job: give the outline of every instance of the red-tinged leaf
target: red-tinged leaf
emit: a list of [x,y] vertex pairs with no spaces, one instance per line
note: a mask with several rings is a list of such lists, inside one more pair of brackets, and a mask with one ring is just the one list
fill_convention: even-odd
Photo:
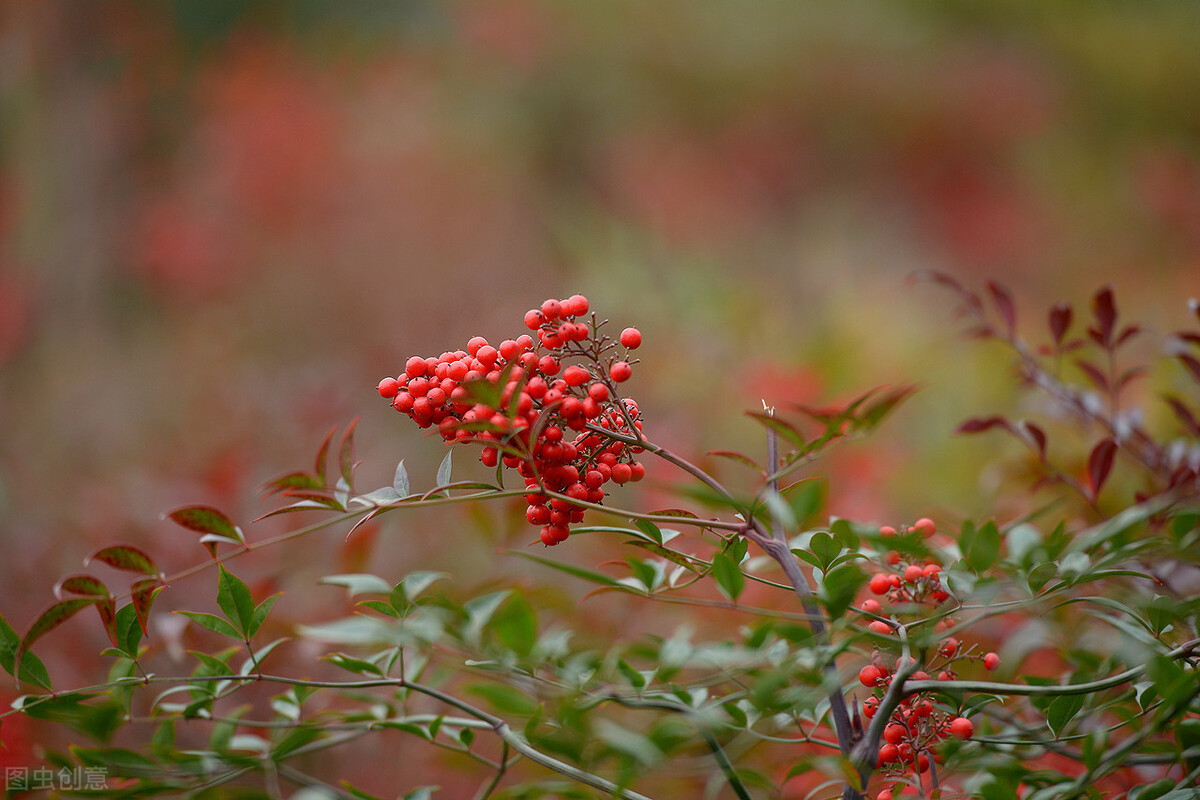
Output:
[[649,512],[651,516],[662,517],[677,517],[693,519],[700,519],[695,513],[683,509],[669,508]]
[[1117,391],[1120,391],[1132,381],[1147,374],[1147,369],[1140,367],[1134,367],[1125,371],[1119,376],[1115,387]]
[[1190,373],[1194,380],[1200,383],[1200,361],[1188,354],[1179,354],[1176,357]]
[[209,506],[197,505],[181,508],[169,513],[168,518],[185,528],[201,533],[211,533],[241,541],[245,541],[241,531],[223,512]]
[[774,431],[797,448],[802,448],[806,443],[803,435],[794,426],[774,415],[763,412],[746,412],[752,417],[768,428]]
[[965,336],[970,339],[976,339],[981,340],[990,339],[996,336],[995,330],[990,326],[985,324],[981,324],[967,329],[965,332]]
[[273,495],[292,489],[322,489],[323,483],[310,473],[298,471],[282,475],[264,484],[261,490],[264,494]]
[[154,576],[159,576],[161,572],[150,556],[140,549],[126,545],[105,547],[85,559],[85,565],[93,561],[99,561],[120,570]]
[[339,455],[339,462],[341,473],[347,487],[351,487],[353,483],[353,473],[355,466],[354,459],[354,433],[360,418],[355,418],[351,423],[342,437]]
[[1076,365],[1095,386],[1102,391],[1106,392],[1110,389],[1107,377],[1096,367],[1089,362],[1082,360],[1077,360]]
[[1109,436],[1099,442],[1092,450],[1088,460],[1088,475],[1092,499],[1095,500],[1108,478],[1112,468],[1117,448],[1116,442]]
[[970,434],[977,433],[989,430],[993,428],[999,427],[1005,430],[1012,430],[1011,425],[1006,418],[999,416],[992,416],[984,418],[970,418],[961,423],[954,431],[955,434]]
[[335,427],[330,429],[323,441],[316,456],[314,466],[314,472],[320,487],[326,486],[326,469],[327,455],[337,428]]
[[952,277],[941,272],[923,270],[912,273],[911,280],[922,280],[937,283],[950,289],[957,294],[964,307],[970,312],[977,316],[982,312],[982,302],[976,294],[968,290]]
[[1014,336],[1016,323],[1016,308],[1011,294],[1008,289],[997,283],[989,280],[985,285],[1004,323],[1010,339]]
[[23,656],[38,639],[60,625],[79,611],[100,601],[100,597],[87,597],[73,598],[61,601],[46,609],[30,627],[22,639],[15,654],[13,674],[20,674],[19,669],[20,662]]
[[1052,337],[1056,345],[1061,346],[1064,338],[1071,325],[1073,317],[1073,310],[1071,306],[1063,301],[1050,308],[1049,317],[1049,325]]
[[384,510],[384,507],[376,507],[359,519],[346,534],[345,541],[348,541],[360,527],[367,523]]
[[1020,426],[1037,450],[1040,458],[1044,461],[1046,454],[1046,449],[1047,437],[1043,430],[1036,424],[1026,421],[1021,421]]
[[735,461],[756,470],[760,473],[764,471],[757,463],[747,456],[737,452],[724,450],[708,451],[708,455],[714,456]]
[[1200,422],[1197,418],[1185,404],[1177,398],[1172,396],[1165,396],[1164,399],[1172,409],[1178,419],[1190,435],[1200,437]]
[[64,593],[92,597],[109,597],[110,593],[104,583],[91,575],[83,574],[75,574],[62,579],[54,587],[55,597],[61,600]]
[[1099,344],[1106,346],[1112,341],[1112,337],[1117,317],[1117,311],[1111,287],[1105,285],[1092,299],[1092,309],[1096,322],[1095,329],[1102,339]]
[[1168,482],[1168,489],[1173,489],[1182,486],[1191,484],[1195,482],[1197,477],[1196,471],[1190,467],[1183,465],[1176,469],[1171,475]]
[[1114,347],[1118,347],[1122,345],[1134,336],[1141,332],[1141,327],[1135,324],[1131,324],[1124,327],[1118,335],[1113,345]]
[[156,579],[148,578],[134,582],[131,587],[131,598],[137,618],[143,634],[148,634],[148,616],[154,600],[159,592],[164,588]]
[[1196,346],[1200,346],[1200,333],[1184,332],[1180,331],[1173,334],[1175,338],[1182,340]]
[[901,403],[917,391],[917,386],[905,385],[888,390],[882,397],[867,405],[857,417],[855,423],[858,427],[870,429],[875,427]]
[[119,647],[116,626],[116,614],[115,601],[110,597],[106,597],[98,600],[96,606],[99,616],[111,643],[115,647]]

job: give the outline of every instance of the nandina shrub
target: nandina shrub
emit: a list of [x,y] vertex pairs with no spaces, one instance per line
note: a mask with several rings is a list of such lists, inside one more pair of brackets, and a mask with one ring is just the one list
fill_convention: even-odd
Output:
[[[376,390],[409,423],[436,432],[449,448],[431,486],[415,489],[402,460],[391,485],[361,493],[355,486],[354,427],[324,440],[312,469],[288,472],[265,487],[283,503],[265,516],[296,515],[309,521],[282,534],[255,539],[218,508],[193,504],[167,517],[197,537],[209,559],[168,573],[148,551],[118,542],[86,559],[132,576],[127,588],[109,587],[93,568],[58,580],[55,601],[20,634],[0,618],[0,663],[27,692],[13,701],[0,729],[12,753],[26,752],[27,721],[62,726],[68,750],[48,750],[37,770],[16,763],[7,772],[9,794],[45,789],[90,796],[309,797],[492,797],[923,797],[1046,800],[1075,797],[1192,798],[1200,771],[1197,563],[1200,558],[1200,328],[1168,336],[1162,398],[1175,426],[1155,431],[1126,396],[1150,365],[1127,363],[1126,349],[1142,329],[1120,323],[1112,290],[1097,292],[1081,335],[1068,304],[1051,308],[1045,345],[1026,344],[1010,293],[992,282],[981,295],[940,274],[929,276],[956,295],[976,334],[1011,349],[1022,385],[1041,398],[1046,419],[970,418],[957,427],[961,434],[1005,433],[1028,448],[1028,461],[1009,465],[1032,481],[1000,507],[1028,509],[1015,519],[859,521],[821,516],[820,456],[825,450],[870,432],[912,393],[910,386],[869,391],[840,406],[750,412],[764,428],[766,459],[722,450],[709,454],[752,476],[748,492],[661,445],[625,386],[635,386],[642,334],[632,326],[615,333],[582,295],[547,300],[524,315],[524,329],[494,344],[481,336],[437,356],[412,356]],[[239,557],[333,527],[352,537],[397,511],[488,503],[522,505],[532,549],[515,554],[542,569],[654,608],[690,607],[695,622],[670,634],[596,641],[601,625],[543,625],[531,589],[515,584],[473,593],[443,588],[464,578],[416,564],[402,575],[329,574],[320,583],[344,589],[353,606],[348,616],[288,626],[287,635],[266,641],[288,596],[258,591],[237,575]],[[34,646],[88,606],[95,609],[111,645],[96,657],[108,677],[84,688],[56,689]],[[412,745],[452,754],[439,775],[414,765],[404,786],[383,785],[370,765],[345,775],[335,755],[372,739],[410,755]],[[185,668],[151,625],[182,580],[213,580],[216,610],[170,609],[192,630]],[[630,509],[621,487],[652,474],[679,496],[670,509]],[[621,560],[591,568],[557,556],[579,535],[610,537],[602,549]],[[479,459],[490,480],[454,479],[455,453]]]

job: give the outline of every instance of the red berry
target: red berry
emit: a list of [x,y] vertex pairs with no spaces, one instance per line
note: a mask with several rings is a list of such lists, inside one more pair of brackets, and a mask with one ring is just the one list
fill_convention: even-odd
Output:
[[959,643],[957,639],[953,637],[948,637],[941,645],[940,652],[947,657],[953,657],[957,651],[959,646]]
[[897,532],[895,528],[891,526],[882,526],[880,529],[880,536],[885,537],[895,536]]
[[900,745],[907,733],[905,726],[893,723],[886,726],[883,733],[884,739],[889,743],[895,745]]
[[896,761],[899,757],[899,750],[896,745],[888,743],[880,747],[878,758],[878,765],[881,766]]
[[1000,663],[1000,657],[994,652],[989,652],[985,654],[983,661],[985,668],[990,671],[996,669]]
[[865,686],[869,688],[875,687],[881,678],[879,670],[874,665],[868,665],[861,668],[859,675],[859,681]]
[[388,377],[383,379],[378,385],[378,392],[384,398],[390,399],[396,396],[400,388],[400,384],[396,379]]
[[539,370],[546,375],[551,376],[558,374],[561,367],[560,362],[552,356],[546,355],[541,358],[538,363]]
[[889,790],[883,790],[877,794],[875,800],[893,800],[893,793]]
[[619,361],[612,364],[609,371],[609,375],[613,381],[619,383],[628,380],[632,374],[632,368],[626,361]]
[[878,709],[879,700],[874,697],[869,697],[864,701],[863,708],[863,714],[869,719],[874,717]]
[[868,624],[868,629],[873,632],[882,635],[890,635],[892,632],[892,628],[885,622],[878,620],[874,620]]
[[488,344],[487,339],[481,336],[475,336],[470,339],[467,344],[467,351],[472,356],[477,356],[480,349]]
[[611,467],[611,479],[618,484],[623,484],[628,482],[632,479],[633,473],[633,469],[629,464],[623,463],[618,463]]
[[916,583],[924,577],[924,571],[919,565],[910,565],[905,569],[904,580],[909,583]]
[[637,482],[643,479],[645,475],[645,466],[640,462],[635,461],[630,464],[631,472],[631,481]]
[[949,727],[950,733],[956,738],[965,740],[971,737],[974,732],[974,726],[970,719],[963,717],[957,717],[950,721]]
[[587,391],[590,398],[601,403],[609,399],[610,395],[609,389],[604,383],[597,382],[590,384]]
[[531,309],[524,315],[524,322],[527,327],[532,330],[536,330],[546,321],[545,317],[539,309]]
[[924,536],[928,538],[936,533],[937,527],[933,520],[928,518],[920,518],[909,528],[910,532],[919,532]]
[[628,349],[634,349],[640,346],[642,340],[642,336],[639,330],[633,327],[628,327],[623,330],[620,335],[620,342],[622,346]]
[[406,375],[411,378],[420,377],[426,373],[427,366],[425,360],[418,356],[414,356],[407,359],[405,371]]
[[553,546],[559,543],[555,533],[552,530],[551,526],[542,527],[540,534],[540,538],[543,544],[547,546]]
[[869,588],[872,593],[879,595],[885,595],[892,587],[890,577],[884,573],[877,573],[870,579]]
[[526,511],[526,518],[531,524],[538,525],[546,525],[550,520],[551,511],[546,505],[529,505]]
[[581,316],[587,313],[589,309],[589,304],[587,298],[581,294],[575,294],[560,303],[565,315],[575,317]]
[[414,399],[410,393],[402,392],[396,395],[392,403],[393,408],[402,413],[409,413],[413,410]]
[[878,614],[881,610],[881,606],[878,601],[877,601],[872,598],[868,598],[860,604],[860,608],[865,612],[874,614]]
[[559,318],[563,313],[563,306],[558,300],[552,299],[548,299],[541,305],[541,313],[549,320],[553,320]]
[[569,386],[581,386],[592,378],[589,371],[583,367],[575,365],[567,366],[563,371],[563,378]]

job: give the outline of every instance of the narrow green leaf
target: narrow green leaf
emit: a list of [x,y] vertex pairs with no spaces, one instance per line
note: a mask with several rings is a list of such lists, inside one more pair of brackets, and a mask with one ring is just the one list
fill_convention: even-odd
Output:
[[466,687],[467,692],[484,698],[489,701],[494,708],[503,713],[509,713],[524,716],[532,714],[537,710],[537,702],[522,692],[506,684],[492,683],[476,683]]
[[663,535],[661,529],[654,523],[648,520],[639,520],[634,521],[635,526],[656,542],[656,544],[661,546],[663,543]]
[[745,587],[745,577],[738,566],[728,554],[722,552],[715,555],[712,561],[712,573],[720,591],[734,603]]
[[453,451],[450,449],[440,463],[436,477],[436,486],[443,487],[451,483],[452,479],[452,459]]
[[253,637],[261,627],[265,621],[275,603],[282,594],[281,592],[270,596],[254,608],[252,618],[247,630],[247,638]]
[[187,617],[201,626],[221,635],[236,639],[243,639],[242,634],[227,621],[215,615],[201,612],[175,611],[171,613],[177,613]]
[[115,624],[117,638],[116,647],[131,659],[136,659],[143,632],[133,603],[129,603],[117,610]]
[[394,476],[393,487],[398,496],[402,499],[406,497],[411,493],[409,476],[405,467],[403,458],[401,459],[396,468]]
[[247,585],[239,578],[228,571],[222,563],[219,568],[217,603],[223,614],[245,638],[249,637],[249,629],[253,621],[255,608],[251,593]]
[[[14,671],[17,652],[20,648],[20,637],[0,613],[0,666],[11,675],[15,675]],[[34,653],[25,652],[19,666],[21,681],[49,691],[53,690],[44,664]]]
[[379,576],[363,573],[350,573],[325,576],[317,582],[322,585],[328,585],[341,586],[347,589],[349,596],[353,597],[364,594],[387,594],[391,592],[393,586]]
[[367,674],[377,676],[383,676],[383,671],[375,664],[363,660],[350,657],[340,653],[333,653],[321,658],[345,670],[358,674]]
[[81,597],[61,601],[53,605],[44,611],[30,627],[21,640],[15,655],[15,660],[18,665],[24,654],[32,645],[39,638],[60,625],[79,611],[88,606],[97,603],[100,598],[94,597]]
[[516,551],[508,551],[512,554],[544,565],[581,579],[604,586],[621,587],[620,582],[607,574],[539,556],[533,554]]
[[139,573],[157,578],[162,574],[152,558],[142,550],[128,545],[118,545],[104,548],[94,553],[85,560],[85,565],[93,561],[99,561],[120,570]]
[[1085,700],[1085,696],[1081,694],[1062,695],[1055,698],[1045,710],[1046,721],[1056,739],[1060,736],[1067,725],[1083,707]]

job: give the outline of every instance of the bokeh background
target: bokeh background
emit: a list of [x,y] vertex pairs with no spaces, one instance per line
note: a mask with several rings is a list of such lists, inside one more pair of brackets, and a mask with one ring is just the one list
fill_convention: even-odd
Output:
[[[1200,4],[1100,2],[653,2],[376,2],[199,0],[35,3],[0,3],[0,595],[4,615],[20,630],[51,600],[50,586],[99,546],[119,541],[144,547],[172,570],[203,560],[204,551],[160,514],[185,503],[215,503],[262,537],[294,522],[247,523],[269,508],[253,490],[272,475],[308,464],[324,433],[357,417],[361,487],[385,484],[402,456],[418,484],[430,482],[444,449],[395,416],[372,388],[413,354],[437,354],[479,334],[498,340],[519,332],[526,308],[580,290],[617,328],[636,323],[646,336],[632,386],[655,438],[699,459],[712,448],[762,451],[762,430],[741,413],[768,403],[839,401],[878,384],[920,383],[924,388],[873,441],[849,446],[816,470],[829,477],[829,513],[897,523],[925,513],[952,519],[988,511],[997,479],[981,465],[1000,441],[951,437],[962,417],[1008,409],[1016,396],[1003,353],[962,339],[950,294],[906,279],[915,270],[940,269],[975,287],[994,277],[1015,290],[1033,338],[1048,305],[1063,298],[1084,307],[1095,288],[1113,283],[1122,312],[1160,333],[1186,320],[1185,298],[1200,294]],[[494,581],[553,582],[521,559],[494,556],[532,538],[513,508],[407,517],[345,544],[337,531],[245,560],[245,577],[289,591],[277,614],[293,621],[340,611],[341,595],[313,584],[325,572],[452,567],[468,589]],[[94,677],[102,637],[93,620],[76,620],[41,645],[66,686]],[[588,607],[597,631],[617,636],[629,610],[618,601]],[[191,581],[164,604],[212,603],[208,581]],[[655,474],[630,504],[651,503],[673,476]],[[594,564],[605,546],[589,542],[562,556]],[[560,614],[574,613],[572,588],[544,598]]]

